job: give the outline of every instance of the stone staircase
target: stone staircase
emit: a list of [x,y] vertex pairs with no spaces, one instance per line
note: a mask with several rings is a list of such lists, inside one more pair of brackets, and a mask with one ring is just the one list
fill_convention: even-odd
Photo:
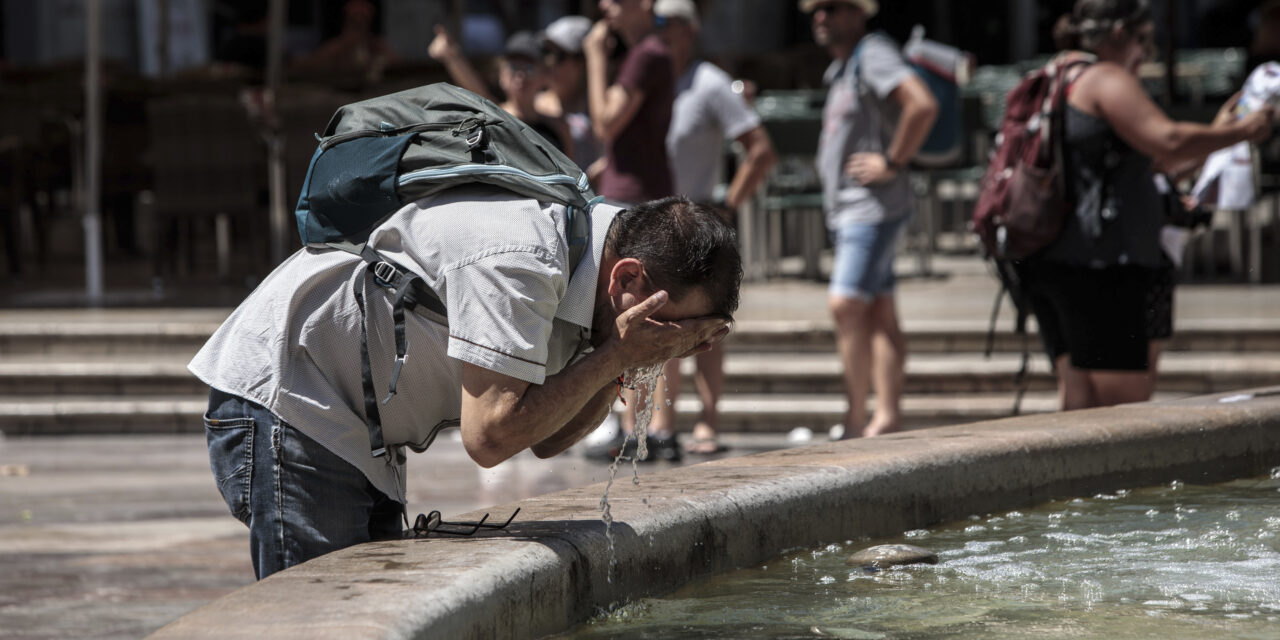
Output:
[[[13,435],[199,432],[206,390],[184,367],[225,315],[226,311],[155,311],[43,320],[38,312],[7,313],[0,323],[0,431]],[[763,320],[740,322],[726,349],[726,394],[721,401],[722,429],[727,432],[784,432],[801,425],[819,432],[840,421],[845,407],[831,326],[821,322]],[[975,421],[1009,416],[1015,396],[1014,376],[1020,365],[1022,338],[1006,331],[995,334],[994,354],[985,358],[986,326],[971,323],[958,327],[914,328],[908,325],[909,353],[904,411],[909,428]],[[1280,380],[1280,323],[1182,326],[1162,361],[1158,397],[1175,397],[1272,384]],[[1055,410],[1054,380],[1034,338],[1024,413]],[[689,381],[676,407],[686,428],[691,425],[700,407]]]

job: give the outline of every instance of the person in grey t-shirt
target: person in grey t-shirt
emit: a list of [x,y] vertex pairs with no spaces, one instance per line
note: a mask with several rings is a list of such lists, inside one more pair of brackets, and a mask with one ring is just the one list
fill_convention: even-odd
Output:
[[[872,436],[900,429],[900,399],[903,385],[906,344],[898,322],[894,294],[893,259],[896,242],[911,214],[912,202],[907,165],[925,140],[939,109],[926,84],[913,71],[890,38],[867,32],[867,21],[878,12],[877,0],[799,0],[801,10],[811,14],[815,41],[832,55],[833,62],[826,75],[830,88],[824,111],[817,163],[823,186],[827,224],[834,237],[835,255],[829,294],[849,402],[842,437]],[[872,381],[877,391],[874,419],[866,420],[866,399]]]

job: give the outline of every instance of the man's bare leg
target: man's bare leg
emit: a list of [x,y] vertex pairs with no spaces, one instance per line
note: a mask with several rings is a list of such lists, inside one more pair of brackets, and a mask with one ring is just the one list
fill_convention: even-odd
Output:
[[717,439],[718,429],[718,400],[722,393],[724,380],[723,369],[724,348],[721,343],[716,343],[710,351],[696,355],[697,368],[695,378],[695,384],[702,406],[700,417],[692,432],[693,440],[685,449],[691,453],[714,453],[720,450],[720,445]]
[[844,384],[848,402],[842,439],[861,437],[866,421],[866,402],[870,383],[872,352],[872,338],[874,323],[872,311],[873,302],[861,299],[832,296],[829,300],[829,306],[834,318],[837,346],[843,369]]
[[872,314],[875,326],[872,342],[872,358],[871,373],[875,394],[875,413],[863,431],[863,436],[868,437],[898,431],[901,427],[901,397],[903,393],[905,377],[906,340],[899,324],[896,309],[896,300],[892,294],[879,296],[872,305]]

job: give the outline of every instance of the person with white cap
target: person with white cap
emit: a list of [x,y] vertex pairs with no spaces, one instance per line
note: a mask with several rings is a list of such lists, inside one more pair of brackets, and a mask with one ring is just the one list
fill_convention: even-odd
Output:
[[585,171],[601,156],[600,145],[592,130],[586,94],[585,61],[582,50],[582,42],[593,23],[587,18],[576,14],[559,18],[548,24],[544,31],[544,50],[549,72],[548,88],[538,95],[535,104],[540,113],[563,117],[568,125],[574,152],[570,157]]
[[[696,202],[715,203],[730,217],[751,197],[776,161],[772,143],[758,116],[734,89],[731,77],[717,66],[696,56],[700,24],[697,10],[692,0],[657,0],[654,9],[659,35],[670,50],[677,77],[672,119],[666,142],[678,193]],[[711,454],[724,449],[717,439],[718,414],[717,407],[723,384],[723,347],[718,345],[710,351],[698,355],[695,383],[703,408],[684,451],[695,454]],[[723,144],[725,140],[738,141],[746,152],[721,200],[715,197],[723,166]],[[655,394],[655,406],[664,406],[666,397],[673,399],[679,394],[682,379],[678,360],[672,360],[665,369],[666,386]],[[670,432],[675,428],[675,411],[659,411],[654,414],[649,429],[658,432]]]
[[[896,43],[883,34],[868,34],[867,21],[879,11],[877,0],[800,0],[799,9],[811,14],[814,38],[834,59],[825,76],[831,87],[825,104],[817,158],[818,172],[822,182],[827,225],[834,237],[835,255],[829,290],[829,305],[834,317],[838,348],[849,402],[841,437],[872,436],[897,430],[901,425],[900,401],[904,380],[906,341],[898,322],[894,290],[893,262],[896,243],[912,213],[913,199],[906,167],[925,140],[939,109],[930,91],[904,59]],[[867,394],[873,382],[876,390],[875,411],[870,423],[866,417]]]

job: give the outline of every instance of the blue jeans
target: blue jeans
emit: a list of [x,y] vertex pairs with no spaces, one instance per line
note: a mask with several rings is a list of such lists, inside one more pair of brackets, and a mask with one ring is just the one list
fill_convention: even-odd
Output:
[[363,473],[261,406],[215,389],[211,391],[208,414],[204,418],[212,472],[222,495],[232,513],[249,527],[253,565],[258,579],[332,551],[367,541],[400,537],[404,506],[373,487]]
[[829,289],[830,294],[837,297],[870,300],[893,292],[896,284],[893,267],[897,241],[910,218],[906,215],[898,218],[879,222],[853,222],[843,224],[833,231],[835,255]]

